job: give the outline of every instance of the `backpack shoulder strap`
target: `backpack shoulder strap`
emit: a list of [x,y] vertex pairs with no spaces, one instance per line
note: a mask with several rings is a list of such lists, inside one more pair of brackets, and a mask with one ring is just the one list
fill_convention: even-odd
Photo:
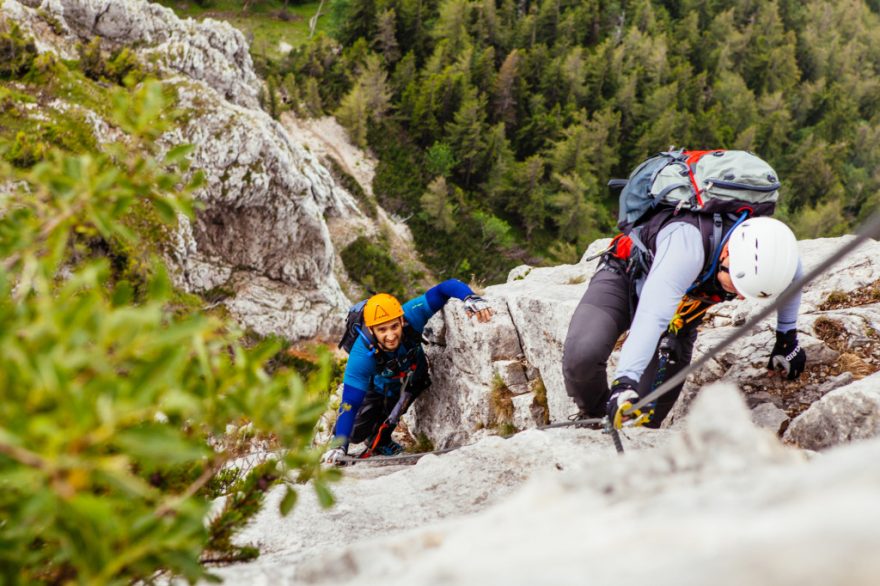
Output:
[[737,217],[733,217],[733,221],[726,230],[724,226],[724,216],[717,212],[712,215],[712,224],[705,228],[701,220],[700,225],[700,230],[706,244],[707,257],[702,271],[695,283],[685,292],[689,294],[708,281],[715,275],[723,247],[736,227],[750,216],[747,212],[743,212]]

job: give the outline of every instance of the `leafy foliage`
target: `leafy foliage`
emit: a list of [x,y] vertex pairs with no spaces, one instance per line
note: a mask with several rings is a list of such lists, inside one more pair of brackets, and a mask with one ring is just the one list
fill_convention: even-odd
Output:
[[[117,89],[113,103],[117,127],[128,136],[126,145],[106,145],[100,154],[66,154],[53,149],[27,171],[3,167],[4,191],[0,229],[0,341],[4,348],[0,363],[0,580],[5,583],[68,583],[122,584],[140,580],[153,581],[162,569],[194,582],[207,574],[199,561],[206,548],[220,549],[235,557],[253,555],[254,550],[233,547],[229,538],[261,505],[267,490],[297,468],[300,482],[311,479],[326,501],[329,475],[318,467],[318,454],[309,447],[312,431],[327,402],[322,392],[330,372],[326,364],[306,383],[283,367],[270,377],[262,367],[280,348],[272,342],[245,349],[234,326],[198,312],[170,311],[176,296],[158,260],[143,271],[143,286],[136,289],[107,259],[82,253],[82,235],[138,246],[139,239],[127,220],[140,204],[151,207],[157,219],[173,226],[179,214],[192,214],[191,191],[198,186],[198,176],[187,184],[174,169],[185,169],[189,146],[175,147],[158,159],[152,143],[166,129],[170,110],[160,85],[150,81],[132,91]],[[237,452],[233,442],[223,440],[228,426],[271,438],[285,450],[226,488],[234,494],[207,528],[204,518]],[[282,506],[288,512],[296,496],[289,485]]]
[[[515,262],[548,260],[614,230],[616,199],[604,187],[611,177],[624,177],[646,156],[674,145],[696,149],[733,148],[752,150],[768,160],[783,178],[782,213],[804,237],[848,231],[878,200],[880,177],[875,172],[880,154],[880,76],[880,20],[873,5],[862,0],[738,1],[725,3],[684,0],[485,2],[481,0],[347,0],[334,3],[334,38],[320,37],[294,51],[282,68],[320,94],[319,100],[333,110],[352,94],[365,103],[360,77],[365,63],[377,58],[387,73],[388,113],[383,120],[370,120],[369,108],[349,109],[348,125],[365,139],[380,160],[373,192],[384,206],[408,218],[423,256],[440,275],[466,278],[471,270],[486,278],[500,278]],[[451,246],[435,234],[441,207],[429,186],[438,175],[445,177],[448,194],[454,194],[461,239],[476,239],[474,246]],[[510,226],[509,238],[496,238],[486,247],[481,235],[485,217],[495,217]]]

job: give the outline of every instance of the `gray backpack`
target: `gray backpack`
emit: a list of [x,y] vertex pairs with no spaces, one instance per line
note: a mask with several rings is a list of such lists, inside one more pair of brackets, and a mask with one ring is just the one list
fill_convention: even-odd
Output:
[[648,217],[657,206],[667,206],[712,214],[740,214],[745,211],[751,216],[770,215],[774,211],[780,185],[776,173],[770,165],[760,158],[746,151],[728,150],[694,151],[679,150],[661,153],[643,162],[631,174],[628,180],[611,179],[609,187],[622,187],[618,228],[627,235],[641,219]]

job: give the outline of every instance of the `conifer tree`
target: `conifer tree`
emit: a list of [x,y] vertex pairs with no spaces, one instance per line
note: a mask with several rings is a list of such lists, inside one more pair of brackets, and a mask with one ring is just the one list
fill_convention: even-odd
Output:
[[282,80],[280,88],[283,102],[287,109],[291,110],[298,115],[301,113],[301,91],[296,78],[292,73],[287,73]]
[[388,8],[379,13],[377,21],[377,29],[374,43],[389,64],[395,63],[400,57],[399,45],[396,38],[396,14],[394,8]]
[[432,30],[433,37],[438,40],[445,40],[447,44],[447,52],[451,55],[457,55],[466,47],[471,45],[471,39],[467,28],[470,15],[470,5],[468,0],[443,0],[439,8],[438,19]]
[[498,46],[502,44],[501,34],[499,28],[500,27],[495,0],[482,0],[476,7],[477,15],[477,21],[475,27],[475,37],[480,44],[485,45]]
[[559,175],[573,174],[580,175],[589,171],[588,153],[591,147],[589,134],[585,122],[585,112],[581,111],[572,124],[562,131],[562,135],[550,148],[549,158],[552,171]]
[[562,59],[560,69],[561,76],[564,81],[567,92],[567,96],[566,101],[577,105],[581,104],[586,96],[586,61],[583,47],[578,46],[571,49]]
[[494,97],[493,102],[495,119],[503,122],[507,127],[512,128],[516,123],[518,94],[517,90],[518,68],[520,61],[520,56],[517,49],[513,49],[507,56],[502,64],[494,84]]
[[788,91],[796,85],[800,78],[796,56],[796,40],[793,32],[785,32],[776,0],[766,2],[757,3],[755,13],[751,19],[748,28],[749,41],[744,52],[744,66],[742,72],[750,87],[759,94],[776,91]]
[[343,100],[339,108],[334,114],[342,126],[346,128],[353,143],[362,148],[366,148],[368,113],[369,100],[362,84],[356,84]]
[[318,117],[324,115],[321,96],[318,87],[318,82],[317,78],[311,77],[306,80],[304,103],[306,111],[311,117]]
[[789,209],[795,211],[811,206],[823,201],[830,201],[843,198],[845,191],[840,179],[838,165],[842,165],[844,148],[842,144],[828,144],[825,140],[812,135],[798,145],[796,151],[790,154],[791,166],[788,175],[789,188],[787,192],[786,202]]
[[350,46],[359,39],[373,39],[376,33],[377,15],[376,0],[334,0],[331,4],[332,25],[335,30],[335,36],[343,46]]
[[764,157],[771,161],[777,161],[781,159],[783,154],[788,151],[789,138],[793,125],[790,111],[787,106],[785,98],[781,92],[775,92],[761,97],[758,103],[759,120],[758,127],[758,137],[756,147],[756,152],[760,152]]
[[420,200],[421,207],[433,227],[446,233],[452,233],[456,226],[455,217],[455,206],[449,200],[449,189],[446,180],[443,176],[438,176],[428,185],[427,189],[421,197]]
[[436,176],[448,177],[452,169],[456,164],[455,156],[449,145],[443,142],[435,142],[428,150],[426,154],[426,165],[429,172]]
[[517,197],[518,208],[526,234],[527,240],[531,239],[533,233],[544,225],[547,215],[547,190],[544,181],[545,163],[541,155],[533,155],[516,167],[515,176],[515,184],[518,190]]
[[277,83],[277,79],[274,75],[270,75],[267,80],[266,85],[267,105],[267,111],[272,118],[276,120],[279,118],[281,112],[279,103]]
[[581,249],[601,235],[609,223],[609,213],[601,209],[595,202],[595,195],[598,190],[597,182],[593,176],[580,177],[569,175],[564,176],[554,175],[553,180],[559,184],[559,190],[548,199],[553,209],[552,219],[557,224],[559,236],[564,239],[577,244]]
[[366,111],[369,118],[375,121],[381,121],[389,110],[391,97],[391,93],[388,87],[386,72],[383,68],[379,56],[370,54],[367,58],[364,70],[356,82],[356,86],[361,86],[366,102]]
[[449,124],[447,129],[449,141],[455,152],[459,163],[458,167],[463,176],[464,185],[469,186],[473,175],[481,170],[485,157],[484,149],[485,145],[485,109],[486,101],[484,96],[478,95],[471,89],[462,101],[460,108],[455,114],[453,122]]

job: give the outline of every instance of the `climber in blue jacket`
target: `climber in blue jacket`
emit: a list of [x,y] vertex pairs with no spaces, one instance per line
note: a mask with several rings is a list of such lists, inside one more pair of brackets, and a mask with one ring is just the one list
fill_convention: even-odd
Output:
[[428,290],[425,294],[412,299],[401,305],[395,297],[385,293],[374,295],[364,304],[362,324],[356,324],[357,338],[351,346],[350,355],[344,375],[342,399],[333,436],[338,446],[325,453],[324,462],[335,463],[347,453],[349,443],[366,442],[369,454],[392,455],[402,452],[402,447],[390,437],[400,418],[410,405],[430,384],[428,365],[421,342],[421,335],[429,319],[453,297],[464,301],[466,312],[481,322],[489,321],[493,312],[486,301],[461,281],[450,279]]

